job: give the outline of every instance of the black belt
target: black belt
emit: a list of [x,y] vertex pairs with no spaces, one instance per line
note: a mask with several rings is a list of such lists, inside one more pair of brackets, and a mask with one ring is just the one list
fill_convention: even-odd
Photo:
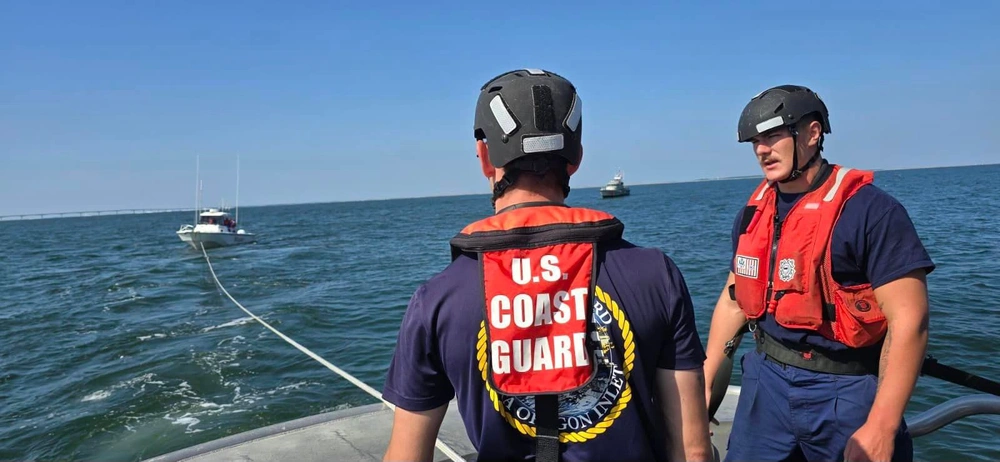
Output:
[[804,345],[799,348],[792,347],[772,337],[761,330],[756,330],[753,335],[756,341],[756,351],[765,354],[766,359],[784,366],[792,366],[813,371],[841,375],[877,375],[878,367],[878,348],[870,348],[854,350],[849,350],[845,352],[822,352]]

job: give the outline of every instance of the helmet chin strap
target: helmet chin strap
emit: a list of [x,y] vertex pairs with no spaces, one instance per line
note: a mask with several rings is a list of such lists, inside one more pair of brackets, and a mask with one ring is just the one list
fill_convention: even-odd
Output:
[[[549,157],[538,157],[530,159],[523,159],[509,163],[502,178],[493,184],[493,191],[491,202],[495,208],[496,202],[506,191],[513,186],[522,174],[532,174],[540,177],[545,175],[554,168],[561,169],[566,173],[566,164],[561,162],[557,162],[553,165],[553,159]],[[568,197],[570,190],[569,183],[569,177],[567,173],[561,186],[563,191],[563,198]]]
[[506,172],[499,182],[494,183],[491,201],[494,207],[495,207],[497,200],[503,195],[505,191],[515,183],[521,172],[520,170],[512,169]]
[[798,164],[797,139],[798,133],[797,129],[794,125],[789,127],[793,140],[793,163],[792,170],[786,178],[778,181],[779,184],[784,184],[798,179],[819,157],[819,149],[814,154],[803,166],[799,167]]

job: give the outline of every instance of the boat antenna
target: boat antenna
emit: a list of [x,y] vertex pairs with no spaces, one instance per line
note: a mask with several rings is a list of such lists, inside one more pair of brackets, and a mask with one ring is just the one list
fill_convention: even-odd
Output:
[[239,223],[239,167],[240,163],[239,160],[239,156],[237,156],[237,169],[236,192],[236,212],[235,219],[236,223]]
[[194,224],[196,225],[198,224],[199,214],[199,201],[200,179],[200,154],[196,158],[196,187],[195,202],[194,215],[195,213]]

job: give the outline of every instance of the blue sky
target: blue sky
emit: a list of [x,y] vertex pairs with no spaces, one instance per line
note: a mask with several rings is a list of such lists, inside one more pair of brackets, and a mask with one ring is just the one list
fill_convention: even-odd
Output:
[[656,183],[759,173],[749,146],[736,143],[736,119],[749,98],[767,87],[787,83],[807,85],[822,95],[832,113],[826,155],[831,161],[862,168],[902,168],[999,162],[1000,44],[996,28],[1000,2],[883,2],[876,6],[863,2],[652,2],[573,2],[560,6],[510,2],[350,2],[8,2],[0,3],[0,214],[187,205],[193,203],[195,155],[201,155],[205,202],[235,201],[235,156],[241,156],[241,204],[296,203],[487,192],[487,182],[478,174],[472,132],[474,103],[481,83],[508,69],[532,67],[555,71],[575,82],[584,102],[584,162],[572,185],[580,187],[602,184],[620,167],[629,183]]

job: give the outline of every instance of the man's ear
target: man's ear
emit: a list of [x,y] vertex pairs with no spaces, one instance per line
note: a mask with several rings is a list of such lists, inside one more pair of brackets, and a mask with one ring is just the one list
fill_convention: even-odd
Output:
[[572,176],[579,168],[582,163],[583,153],[583,148],[581,144],[580,159],[576,165],[575,165],[567,163],[567,172],[569,176]]
[[818,145],[823,132],[823,128],[821,123],[817,121],[812,121],[808,127],[808,131],[809,137],[807,142],[807,146],[811,146]]
[[488,145],[482,140],[477,140],[476,149],[482,172],[489,180],[495,178],[496,171],[489,159]]

